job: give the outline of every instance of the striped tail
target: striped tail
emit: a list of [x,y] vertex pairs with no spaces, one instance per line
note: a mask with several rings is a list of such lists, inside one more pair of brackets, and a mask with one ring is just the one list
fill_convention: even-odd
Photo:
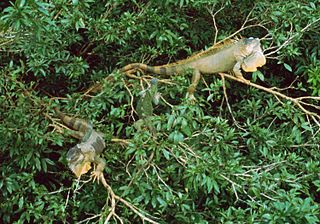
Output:
[[173,74],[181,72],[183,69],[181,65],[177,65],[161,66],[151,66],[141,63],[133,63],[125,66],[118,71],[123,72],[129,72],[132,70],[142,70],[142,71],[156,74],[163,75],[173,75]]
[[68,116],[61,112],[59,109],[55,108],[54,109],[57,115],[62,121],[64,124],[76,132],[72,135],[76,138],[79,139],[83,139],[84,136],[91,130],[92,130],[92,125],[88,122],[85,121],[85,120],[73,117]]

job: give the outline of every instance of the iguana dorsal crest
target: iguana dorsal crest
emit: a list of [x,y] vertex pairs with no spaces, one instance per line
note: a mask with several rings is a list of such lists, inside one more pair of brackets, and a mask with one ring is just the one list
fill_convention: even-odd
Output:
[[180,60],[176,62],[165,65],[162,67],[178,65],[183,63],[187,63],[191,61],[193,61],[199,58],[204,56],[209,55],[215,54],[226,48],[231,46],[239,40],[236,39],[229,39],[221,41],[217,44],[215,44],[207,49],[199,52],[185,59]]

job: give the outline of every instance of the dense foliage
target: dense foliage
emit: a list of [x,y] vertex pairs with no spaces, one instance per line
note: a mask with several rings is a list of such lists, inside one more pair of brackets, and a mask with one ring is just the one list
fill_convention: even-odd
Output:
[[[0,185],[1,193],[0,216],[3,223],[47,223],[104,222],[110,211],[110,196],[101,184],[77,181],[68,168],[65,158],[67,150],[76,143],[65,131],[62,135],[52,108],[57,105],[66,113],[91,120],[97,129],[105,133],[108,145],[103,155],[107,161],[106,178],[115,193],[137,207],[141,213],[160,223],[315,223],[320,221],[320,180],[319,124],[291,102],[280,99],[269,93],[229,80],[225,81],[226,91],[224,95],[224,83],[218,75],[204,76],[205,82],[200,83],[196,91],[197,103],[193,104],[184,98],[190,81],[191,75],[169,77],[173,84],[159,83],[158,88],[163,98],[154,109],[153,125],[156,130],[156,135],[145,129],[137,131],[133,125],[138,116],[133,110],[143,86],[147,87],[147,82],[129,78],[117,72],[118,68],[132,62],[143,62],[151,64],[163,64],[185,58],[196,52],[211,46],[216,36],[218,41],[239,30],[247,17],[249,27],[239,32],[237,36],[267,37],[262,40],[263,47],[270,53],[267,64],[259,72],[245,76],[264,86],[282,88],[282,93],[294,97],[320,94],[320,55],[319,22],[312,23],[320,17],[319,0],[267,1],[255,1],[181,0],[128,1],[124,0],[71,0],[19,0],[1,3],[0,64],[0,105],[1,172]],[[123,203],[117,202],[115,213],[126,223],[141,223],[141,218]],[[96,82],[104,83],[100,92],[86,92]],[[111,81],[102,81],[112,72],[114,77]],[[126,139],[128,144],[116,142],[112,139]],[[86,175],[81,178],[86,181],[90,175]]]

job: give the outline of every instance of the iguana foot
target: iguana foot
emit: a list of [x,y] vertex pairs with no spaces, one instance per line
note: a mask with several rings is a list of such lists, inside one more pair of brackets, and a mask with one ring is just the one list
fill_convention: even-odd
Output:
[[249,84],[250,82],[250,80],[246,79],[244,77],[240,78],[242,80],[246,83],[244,84]]
[[246,79],[241,75],[236,75],[236,78],[243,81],[245,84],[249,84],[250,82],[251,81]]
[[93,170],[95,171],[92,171],[91,176],[93,178],[93,182],[95,182],[96,179],[98,183],[99,183],[102,178],[103,174],[103,172],[97,170]]

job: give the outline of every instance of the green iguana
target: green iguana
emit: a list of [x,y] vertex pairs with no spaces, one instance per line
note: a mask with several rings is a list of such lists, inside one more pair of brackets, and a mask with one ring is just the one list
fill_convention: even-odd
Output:
[[153,102],[156,106],[159,102],[159,100],[160,94],[158,93],[157,86],[158,80],[155,78],[154,77],[151,81],[151,86],[148,88],[144,90],[139,93],[140,98],[139,98],[136,109],[140,119],[142,119],[153,115]]
[[195,55],[189,58],[170,64],[158,66],[151,66],[140,63],[136,63],[130,64],[120,69],[120,72],[124,72],[128,75],[138,70],[163,75],[167,75],[180,74],[184,73],[187,69],[191,69],[193,72],[192,82],[188,89],[188,93],[187,95],[190,99],[195,100],[194,93],[201,76],[201,74],[208,74],[233,71],[236,77],[247,81],[243,76],[240,69],[242,68],[245,72],[253,72],[257,70],[257,67],[261,67],[266,63],[266,59],[261,48],[259,39],[250,37],[251,38],[244,38],[237,41],[227,41],[212,47],[208,50]]
[[104,159],[100,157],[105,147],[105,142],[102,133],[95,131],[90,123],[86,121],[81,119],[68,116],[62,113],[62,112],[55,108],[55,111],[60,119],[70,128],[73,130],[72,136],[82,141],[75,146],[70,149],[67,154],[67,159],[69,167],[76,176],[79,177],[83,174],[87,173],[91,168],[91,163],[94,163],[94,169],[92,173],[93,178],[99,181],[101,179],[106,163]]
[[141,130],[141,125],[145,125],[149,128],[151,132],[155,133],[154,127],[152,126],[150,117],[151,118],[153,114],[153,102],[156,106],[159,102],[160,94],[157,87],[158,79],[154,78],[151,81],[151,86],[148,88],[144,90],[139,93],[139,99],[137,103],[136,110],[139,117],[139,120],[135,122],[134,126],[138,129],[136,130]]

